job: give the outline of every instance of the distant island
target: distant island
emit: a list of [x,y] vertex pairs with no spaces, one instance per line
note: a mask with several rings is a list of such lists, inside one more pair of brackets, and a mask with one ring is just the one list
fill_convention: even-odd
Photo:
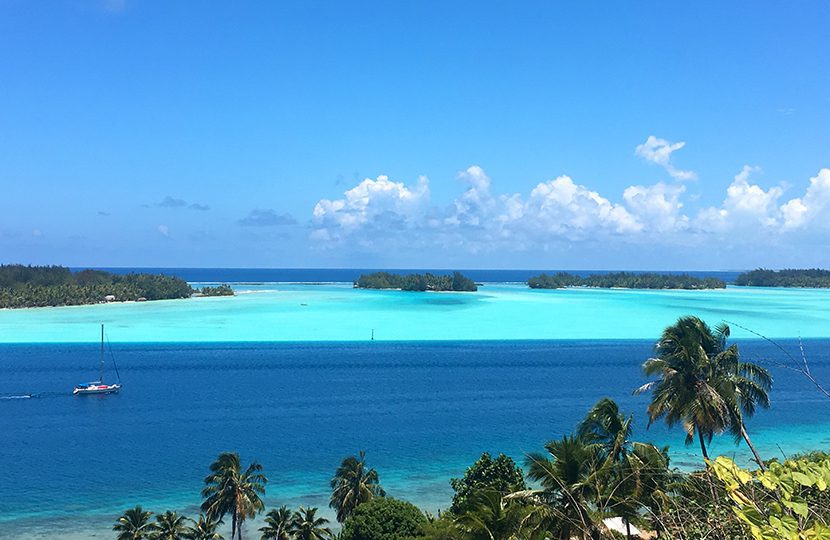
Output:
[[234,291],[228,284],[222,284],[217,286],[205,286],[200,289],[195,290],[195,296],[231,296],[236,295]]
[[760,268],[756,270],[740,273],[734,284],[740,286],[809,288],[830,288],[830,270],[816,269],[785,269],[777,271]]
[[455,272],[451,275],[435,275],[430,273],[401,275],[384,272],[362,274],[354,284],[354,288],[377,289],[397,289],[405,291],[443,291],[472,292],[477,291],[477,285],[474,281],[458,272]]
[[726,283],[722,280],[715,278],[699,278],[683,274],[631,273],[627,272],[619,272],[604,274],[594,274],[584,277],[564,272],[553,274],[540,274],[529,279],[527,283],[530,288],[539,289],[557,289],[573,287],[608,288],[647,289],[683,289],[690,290],[721,289],[726,287]]
[[[0,308],[19,308],[81,305],[112,302],[137,301],[189,298],[196,292],[186,281],[176,277],[158,274],[135,273],[120,275],[98,270],[85,270],[74,272],[63,266],[44,266],[0,265]],[[204,296],[232,295],[233,291],[227,284],[216,287],[205,287],[198,293]]]

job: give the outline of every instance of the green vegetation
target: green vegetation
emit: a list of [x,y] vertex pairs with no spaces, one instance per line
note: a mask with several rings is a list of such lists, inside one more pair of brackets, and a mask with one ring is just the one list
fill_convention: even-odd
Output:
[[330,482],[332,493],[329,506],[337,512],[337,520],[342,524],[360,504],[371,501],[376,497],[385,497],[385,492],[379,483],[378,471],[366,467],[365,458],[365,452],[361,451],[359,457],[351,456],[344,458],[339,468]]
[[362,274],[354,284],[355,288],[384,289],[398,289],[406,291],[446,291],[473,292],[477,290],[477,286],[475,282],[458,272],[455,272],[451,275],[435,275],[430,273],[401,275],[384,272],[377,272],[370,274]]
[[344,524],[339,540],[399,540],[423,536],[423,528],[427,521],[425,515],[415,506],[411,503],[391,498],[379,497],[357,507]]
[[[545,443],[542,451],[527,454],[524,467],[530,482],[526,483],[524,473],[509,456],[484,454],[462,476],[449,481],[455,493],[452,508],[435,518],[406,501],[385,497],[377,471],[366,466],[364,453],[344,458],[331,480],[331,505],[343,525],[338,540],[606,540],[635,537],[639,529],[648,537],[672,540],[817,540],[830,538],[830,455],[821,452],[781,461],[760,459],[746,431],[745,419],[768,404],[772,380],[763,368],[741,361],[738,346],[728,343],[729,327],[722,325],[712,328],[696,317],[683,317],[663,331],[653,357],[643,364],[645,374],[656,379],[635,391],[652,393],[648,411],[651,423],[663,419],[671,426],[682,425],[689,444],[697,439],[704,457],[702,470],[684,474],[670,466],[668,450],[636,439],[632,415],[623,412],[612,398],[603,398],[591,407],[572,432]],[[216,530],[224,516],[231,515],[231,539],[242,538],[244,522],[263,512],[266,477],[256,462],[243,469],[238,454],[224,453],[211,465],[203,492],[202,515],[196,522],[170,511],[155,516],[139,507],[127,510],[114,525],[118,540],[191,539],[222,539]],[[268,511],[259,530],[261,540],[332,540],[336,537],[316,508],[301,507],[295,512],[284,506]],[[707,443],[722,433],[749,444],[758,463],[758,470],[746,470],[725,457],[708,458]]]
[[205,286],[198,290],[198,294],[202,296],[233,296],[235,293],[233,289],[227,284],[223,284],[213,287],[209,286]]
[[135,274],[119,275],[97,270],[85,270],[74,273],[65,267],[53,266],[38,267],[18,265],[0,265],[0,308],[19,308],[91,304],[109,301],[126,301],[189,298],[194,292],[185,280],[171,276],[148,274]]
[[814,269],[786,269],[778,271],[763,269],[758,269],[742,273],[736,278],[735,285],[742,286],[769,287],[791,287],[814,288],[830,288],[830,270]]
[[463,513],[468,507],[470,498],[474,493],[482,491],[494,491],[503,495],[526,488],[522,469],[508,456],[501,454],[494,460],[489,453],[485,452],[465,473],[463,477],[450,479],[450,483],[455,493],[454,494],[450,511],[457,514]]
[[583,278],[563,271],[552,275],[543,273],[528,280],[528,286],[537,289],[553,289],[573,287],[618,288],[641,289],[712,289],[725,288],[726,284],[722,280],[714,278],[698,278],[687,275],[658,274],[654,273],[639,273],[620,272],[605,274],[593,274]]

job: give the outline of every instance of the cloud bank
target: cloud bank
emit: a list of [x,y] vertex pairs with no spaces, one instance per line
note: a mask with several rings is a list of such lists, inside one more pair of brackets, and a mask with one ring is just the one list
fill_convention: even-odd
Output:
[[819,240],[830,224],[830,169],[824,167],[811,179],[802,195],[785,200],[783,186],[764,187],[752,180],[760,168],[746,165],[734,176],[719,204],[688,211],[686,181],[697,177],[694,172],[675,168],[670,155],[684,146],[651,136],[635,150],[639,156],[664,168],[673,181],[644,185],[632,185],[615,194],[601,194],[566,174],[536,184],[525,193],[498,193],[484,169],[476,164],[456,174],[464,189],[449,205],[441,206],[431,202],[429,180],[423,176],[410,184],[381,176],[366,179],[344,193],[342,198],[320,200],[313,209],[311,237],[319,248],[330,249],[340,246],[358,246],[363,250],[411,249],[440,247],[469,253],[511,251],[550,250],[573,244],[667,246],[674,250],[714,243],[730,244],[774,245],[796,239],[811,241]]

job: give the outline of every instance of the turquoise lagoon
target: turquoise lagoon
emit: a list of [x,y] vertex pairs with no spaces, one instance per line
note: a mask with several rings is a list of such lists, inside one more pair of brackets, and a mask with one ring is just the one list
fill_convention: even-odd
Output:
[[[724,290],[694,291],[650,291],[590,289],[532,290],[517,284],[487,284],[476,293],[420,293],[352,289],[351,284],[276,284],[236,285],[237,297],[227,297],[20,310],[0,310],[0,343],[50,343],[95,341],[97,323],[107,323],[109,339],[118,342],[350,341],[376,340],[393,341],[432,340],[595,339],[654,339],[667,324],[681,315],[695,314],[714,324],[725,320],[772,338],[830,337],[830,290],[729,287]],[[747,338],[750,334],[735,326],[734,336]]]

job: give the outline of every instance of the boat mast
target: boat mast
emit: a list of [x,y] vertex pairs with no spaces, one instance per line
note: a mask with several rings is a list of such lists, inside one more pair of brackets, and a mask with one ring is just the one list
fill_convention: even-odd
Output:
[[104,324],[101,324],[101,365],[100,382],[103,383],[104,367]]

